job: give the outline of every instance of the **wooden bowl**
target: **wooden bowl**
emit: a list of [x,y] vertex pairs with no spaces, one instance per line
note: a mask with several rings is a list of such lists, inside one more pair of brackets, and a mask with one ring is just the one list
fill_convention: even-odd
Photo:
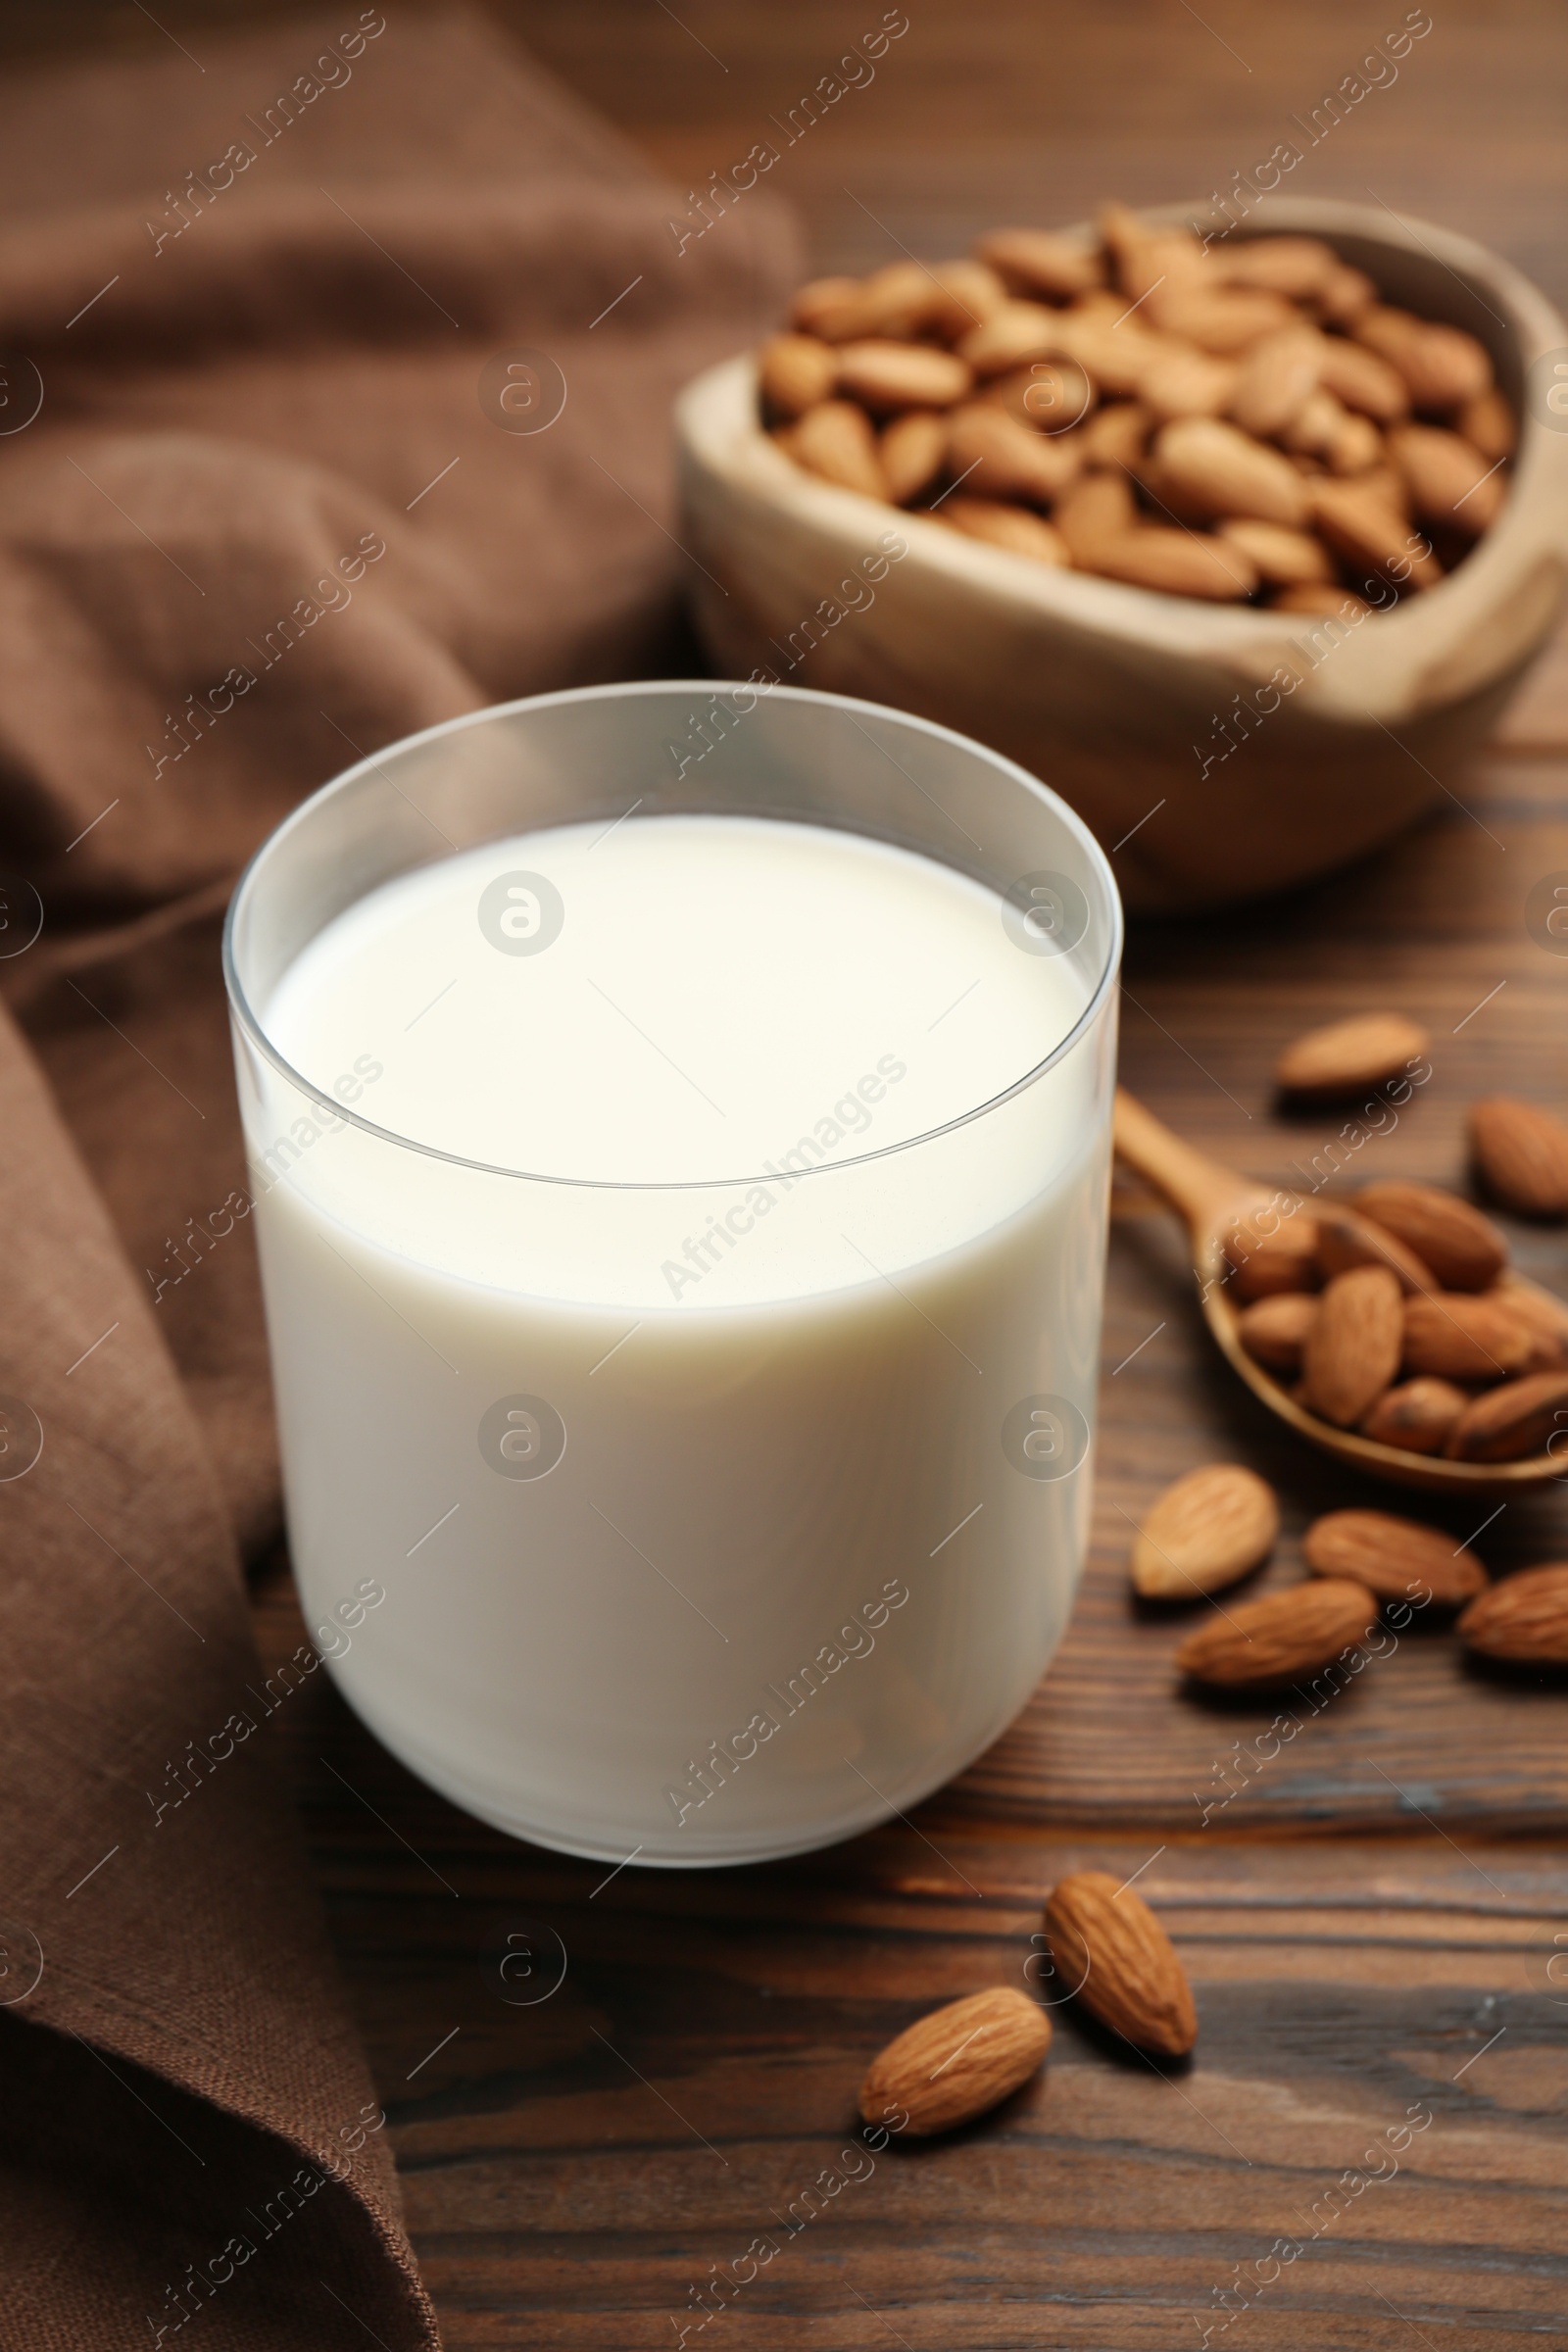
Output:
[[[817,479],[796,467],[759,426],[754,360],[728,361],[690,383],[676,406],[685,547],[693,557],[698,623],[719,673],[765,673],[803,682],[908,710],[956,728],[1008,755],[1064,794],[1116,856],[1122,895],[1135,909],[1187,911],[1247,899],[1317,876],[1374,848],[1463,785],[1461,761],[1484,738],[1560,612],[1568,579],[1568,435],[1524,407],[1533,363],[1568,349],[1568,324],[1511,266],[1465,238],[1360,204],[1269,198],[1256,232],[1305,231],[1327,239],[1394,303],[1468,329],[1486,345],[1522,427],[1510,495],[1490,533],[1440,587],[1351,625],[1176,598],[1040,564]],[[1218,723],[1240,697],[1253,710],[1251,737],[1227,756]],[[864,564],[891,531],[908,550],[873,582]],[[1267,683],[1282,668],[1299,681],[1287,696]],[[1172,206],[1149,217],[1177,223],[1192,210]]]

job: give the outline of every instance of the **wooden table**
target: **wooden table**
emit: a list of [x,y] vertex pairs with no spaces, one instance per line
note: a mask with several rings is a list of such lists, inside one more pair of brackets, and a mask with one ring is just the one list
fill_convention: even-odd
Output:
[[[1344,1696],[1270,1740],[1276,1703],[1204,1707],[1176,1692],[1170,1657],[1188,1619],[1137,1614],[1124,1584],[1130,1524],[1170,1476],[1211,1458],[1250,1461],[1279,1485],[1288,1528],[1263,1589],[1298,1578],[1300,1529],[1328,1504],[1377,1500],[1277,1432],[1208,1350],[1172,1226],[1144,1207],[1113,1230],[1095,1548],[1070,1635],[1041,1691],[1003,1741],[909,1822],[789,1866],[685,1877],[583,1865],[510,1844],[433,1797],[382,1753],[326,1690],[301,1696],[290,1732],[318,1872],[395,2135],[413,2231],[452,2347],[671,2347],[678,2339],[769,2347],[1506,2347],[1568,2341],[1568,1692],[1474,1675],[1443,1632],[1410,1632]],[[1444,812],[1382,858],[1281,904],[1193,928],[1141,926],[1127,955],[1123,1075],[1165,1118],[1214,1153],[1278,1182],[1335,1124],[1279,1117],[1265,1076],[1283,1040],[1334,1012],[1396,1004],[1431,1026],[1435,1079],[1351,1172],[1460,1181],[1465,1102],[1499,1086],[1563,1104],[1568,967],[1525,932],[1530,884],[1568,863],[1568,655],[1538,671],[1481,775],[1446,777]],[[910,31],[775,180],[804,209],[821,267],[954,250],[994,220],[1075,218],[1102,191],[1140,200],[1206,190],[1260,156],[1401,11],[1129,4],[1082,13],[909,0]],[[1012,2105],[945,2143],[848,2159],[856,2085],[869,2054],[925,2007],[989,1984],[1024,1984],[1044,1892],[1062,1870],[1092,1864],[1132,1878],[1168,1923],[1197,1988],[1202,2034],[1191,2068],[1155,2070],[1059,2004],[1048,2069]],[[1568,29],[1558,11],[1446,6],[1394,87],[1373,92],[1296,175],[1309,193],[1377,193],[1500,244],[1561,298],[1562,99]],[[688,186],[728,166],[879,12],[582,0],[554,11],[515,2],[505,16]],[[568,1959],[561,1989],[531,2008],[504,2006],[481,1975],[481,1951],[523,1922],[559,1936]],[[1511,1505],[1476,1541],[1494,1569],[1568,1553],[1568,1519],[1556,1498]],[[278,1655],[301,1638],[283,1569],[258,1594],[264,1643]],[[1520,1234],[1528,1268],[1568,1291],[1568,1237]],[[728,2299],[711,2288],[760,2238],[778,2251]],[[1457,1545],[1485,1512],[1443,1514]],[[843,2186],[803,2206],[825,2168]]]

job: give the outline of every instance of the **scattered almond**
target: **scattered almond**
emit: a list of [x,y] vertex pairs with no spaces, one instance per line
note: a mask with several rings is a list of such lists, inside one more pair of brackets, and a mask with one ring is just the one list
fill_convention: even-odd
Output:
[[1494,1585],[1473,1601],[1458,1620],[1457,1631],[1467,1646],[1485,1656],[1508,1662],[1568,1665],[1568,1564],[1551,1563],[1517,1573]]
[[1251,1470],[1237,1464],[1211,1464],[1189,1472],[1164,1491],[1145,1515],[1132,1545],[1130,1564],[1133,1586],[1143,1597],[1186,1601],[1229,1587],[1266,1558],[1279,1535],[1279,1508],[1273,1490]]
[[1357,1014],[1303,1034],[1285,1050],[1275,1066],[1275,1080],[1284,1093],[1336,1098],[1371,1089],[1404,1072],[1407,1064],[1425,1054],[1430,1042],[1427,1032],[1405,1016],[1392,1011]]
[[1497,1296],[1435,1292],[1405,1299],[1402,1361],[1408,1372],[1430,1374],[1460,1381],[1494,1381],[1523,1372],[1533,1356],[1534,1337],[1529,1325]]
[[1244,1308],[1238,1318],[1237,1329],[1243,1347],[1255,1360],[1274,1370],[1293,1371],[1299,1369],[1304,1344],[1317,1315],[1317,1299],[1308,1293],[1283,1293],[1259,1298]]
[[1060,1880],[1045,1906],[1045,1928],[1063,1982],[1099,2020],[1139,2048],[1172,2058],[1186,2055],[1198,2039],[1198,2018],[1190,1984],[1167,1934],[1152,1910],[1129,1886],[1120,1886],[1108,1873],[1084,1870]]
[[1373,1509],[1343,1509],[1321,1516],[1308,1527],[1302,1540],[1303,1556],[1314,1575],[1351,1579],[1382,1600],[1430,1600],[1442,1606],[1456,1606],[1486,1588],[1486,1571],[1468,1550],[1456,1548],[1450,1537],[1415,1521]]
[[1333,1277],[1323,1292],[1319,1312],[1302,1351],[1303,1399],[1308,1408],[1340,1427],[1352,1427],[1393,1380],[1400,1362],[1405,1307],[1396,1278],[1387,1267],[1369,1264]]
[[1360,1423],[1361,1435],[1420,1454],[1441,1454],[1470,1400],[1466,1393],[1448,1382],[1433,1377],[1420,1377],[1391,1389],[1375,1401]]
[[1568,1458],[1568,1375],[1560,1371],[1540,1373],[1504,1383],[1469,1404],[1450,1433],[1444,1450],[1452,1459],[1492,1462],[1525,1459],[1552,1450],[1552,1439],[1562,1436],[1563,1444],[1554,1449]]
[[1554,1219],[1568,1215],[1568,1126],[1536,1105],[1511,1096],[1498,1095],[1476,1102],[1470,1112],[1470,1137],[1477,1167],[1486,1187],[1502,1205],[1522,1215]]
[[1363,1639],[1377,1616],[1376,1603],[1363,1586],[1346,1579],[1316,1579],[1215,1615],[1182,1643],[1175,1656],[1178,1670],[1198,1681],[1226,1688],[1275,1685],[1319,1669]]
[[1483,1292],[1496,1280],[1507,1260],[1507,1242],[1491,1220],[1458,1197],[1433,1186],[1405,1180],[1385,1180],[1364,1186],[1355,1198],[1358,1212],[1401,1241],[1447,1290]]
[[899,2130],[912,2136],[929,2136],[973,2120],[1012,2093],[1035,2073],[1051,2041],[1051,2022],[1040,2005],[1018,1990],[1000,1986],[967,1996],[930,2013],[893,2040],[872,2063],[859,2088],[859,2113],[868,2124]]

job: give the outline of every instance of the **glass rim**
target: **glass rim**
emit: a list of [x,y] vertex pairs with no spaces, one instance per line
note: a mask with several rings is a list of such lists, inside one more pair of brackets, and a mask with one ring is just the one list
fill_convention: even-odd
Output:
[[681,1193],[703,1190],[730,1191],[770,1182],[765,1170],[735,1176],[630,1180],[549,1174],[476,1160],[384,1128],[331,1095],[293,1066],[273,1043],[246,996],[236,964],[235,930],[241,907],[271,849],[283,836],[305,826],[324,803],[404,752],[474,726],[545,709],[636,696],[753,695],[870,715],[977,756],[1048,808],[1076,839],[1103,886],[1108,915],[1105,955],[1079,1017],[1050,1053],[1006,1087],[948,1120],[908,1138],[805,1169],[807,1177],[824,1177],[917,1149],[983,1118],[1030,1088],[1065,1057],[1098,1021],[1119,968],[1126,928],[1121,899],[1106,854],[1082,817],[1058,794],[1016,762],[959,731],[882,704],[800,686],[730,680],[672,678],[625,681],[560,690],[482,707],[423,728],[357,760],[312,792],[257,846],[238,877],[225,915],[220,953],[230,1010],[246,1038],[295,1090],[329,1115],[389,1146],[477,1173],[581,1191]]

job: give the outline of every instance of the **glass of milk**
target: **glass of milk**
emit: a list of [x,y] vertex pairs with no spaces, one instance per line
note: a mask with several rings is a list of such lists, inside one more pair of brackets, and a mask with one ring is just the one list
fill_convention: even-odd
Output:
[[348,1702],[392,1752],[452,1801],[521,1838],[612,1863],[727,1865],[817,1847],[910,1807],[988,1746],[1032,1692],[1066,1624],[1086,1544],[1103,1263],[1120,910],[1106,859],[1075,813],[1021,768],[955,733],[887,709],[798,689],[670,682],[578,690],[471,713],[365,760],[299,808],[257,854],[232,903],[224,956],[281,1434],[292,1556],[311,1631]]

